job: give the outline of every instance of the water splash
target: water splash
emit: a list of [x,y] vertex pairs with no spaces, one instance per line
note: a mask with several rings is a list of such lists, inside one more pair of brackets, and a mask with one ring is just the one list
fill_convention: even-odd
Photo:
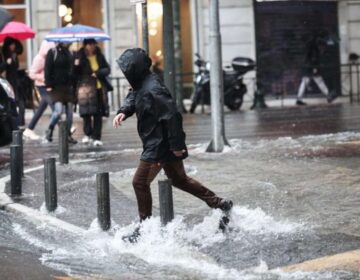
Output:
[[46,205],[44,201],[43,203],[40,208],[41,209],[39,209],[41,213],[49,215],[54,216],[62,214],[66,212],[66,208],[63,207],[59,205],[57,207],[54,212],[50,212],[46,209]]

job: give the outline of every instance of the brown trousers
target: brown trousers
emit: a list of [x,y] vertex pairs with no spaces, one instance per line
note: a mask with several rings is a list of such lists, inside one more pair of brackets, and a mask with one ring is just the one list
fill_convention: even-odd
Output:
[[173,162],[163,163],[156,163],[146,162],[141,160],[133,179],[133,185],[137,199],[139,215],[141,221],[151,216],[152,214],[152,199],[150,185],[161,169],[164,169],[166,176],[172,181],[172,185],[197,197],[207,203],[212,208],[219,208],[221,202],[221,198],[197,181],[187,176],[184,167],[182,160]]

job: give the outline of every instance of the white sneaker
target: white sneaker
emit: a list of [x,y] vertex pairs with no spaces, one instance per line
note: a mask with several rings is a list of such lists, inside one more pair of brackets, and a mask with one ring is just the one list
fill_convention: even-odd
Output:
[[70,130],[70,134],[73,135],[75,132],[77,128],[73,126],[72,126]]
[[84,136],[82,139],[82,143],[84,144],[88,144],[91,140],[92,139],[88,136]]
[[103,142],[99,140],[94,140],[93,145],[93,146],[98,147],[99,146],[103,146]]
[[32,140],[39,140],[41,137],[34,132],[33,130],[26,128],[23,133],[23,135],[24,137],[29,139]]

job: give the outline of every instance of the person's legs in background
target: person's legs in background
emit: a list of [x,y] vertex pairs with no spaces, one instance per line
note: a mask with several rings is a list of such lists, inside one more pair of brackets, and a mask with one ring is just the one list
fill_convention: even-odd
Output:
[[92,136],[94,140],[94,146],[102,146],[103,144],[101,140],[102,128],[102,114],[98,113],[99,114],[93,115],[94,126],[93,127],[93,132]]
[[328,103],[330,103],[337,97],[331,94],[330,94],[329,90],[322,76],[318,75],[313,78],[315,82],[319,88],[323,95],[324,94],[327,98]]
[[305,93],[306,88],[308,85],[310,81],[310,78],[306,76],[305,75],[302,79],[300,86],[298,90],[297,97],[296,105],[306,105],[306,103],[302,101],[303,97]]
[[91,137],[93,132],[92,131],[92,120],[91,115],[84,115],[83,117],[82,115],[83,121],[83,131],[85,135],[82,140],[82,143],[87,144],[92,141]]
[[41,99],[38,107],[28,126],[25,130],[23,134],[26,137],[32,140],[36,140],[40,139],[40,136],[38,135],[33,131],[37,123],[43,114],[46,109],[48,105],[52,107],[52,112],[54,107],[51,101],[51,99],[46,90],[46,86],[40,86],[38,87],[37,88]]
[[56,102],[54,105],[54,110],[51,116],[50,123],[47,131],[45,137],[47,141],[52,142],[53,131],[61,116],[63,108],[63,106],[62,102]]
[[65,106],[66,116],[67,127],[68,133],[68,142],[72,144],[76,144],[78,142],[72,137],[71,133],[71,129],[73,122],[73,103],[68,102]]

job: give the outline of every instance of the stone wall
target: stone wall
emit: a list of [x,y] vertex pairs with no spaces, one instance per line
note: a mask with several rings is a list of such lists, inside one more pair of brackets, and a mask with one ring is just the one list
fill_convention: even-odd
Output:
[[[235,56],[243,56],[255,59],[255,35],[254,18],[252,0],[243,0],[239,1],[235,0],[220,0],[220,20],[222,40],[222,45],[223,63],[228,65]],[[203,52],[208,59],[208,50],[209,44],[208,40],[209,34],[209,0],[202,0],[202,8],[200,12],[202,25],[200,28],[201,40],[204,46]]]
[[55,28],[59,27],[58,6],[58,0],[35,0],[37,1],[32,0],[31,3],[32,14],[31,14],[33,29],[37,32],[36,36],[34,40],[33,46],[34,54],[36,54],[41,43],[44,38],[49,32],[51,30]]
[[136,19],[135,6],[130,5],[130,1],[120,0],[109,0],[109,18],[111,42],[112,63],[112,76],[119,76],[121,75],[120,71],[116,65],[114,61],[125,49],[137,46],[137,36]]
[[353,52],[360,54],[360,1],[339,1],[339,27],[341,50],[341,59],[342,63],[348,63],[348,55]]

